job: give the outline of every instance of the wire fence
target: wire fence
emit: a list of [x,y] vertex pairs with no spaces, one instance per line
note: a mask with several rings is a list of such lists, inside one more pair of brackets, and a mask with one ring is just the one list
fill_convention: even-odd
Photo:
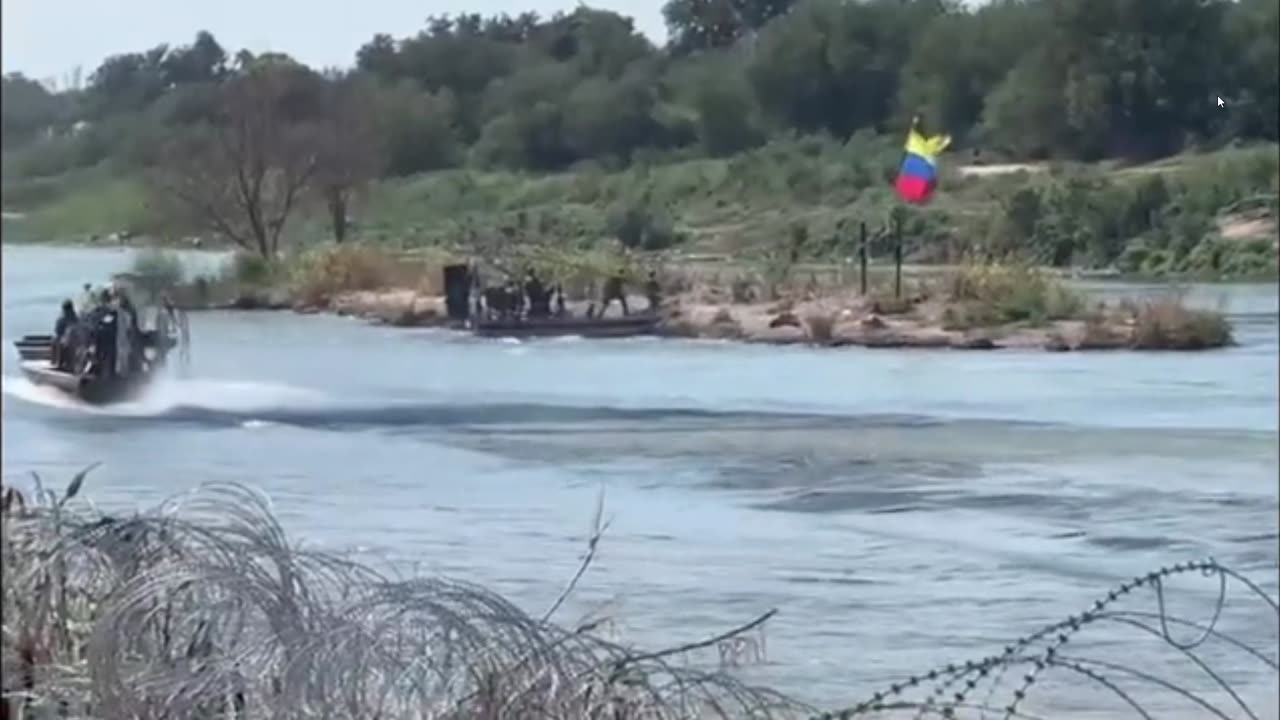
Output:
[[[1033,717],[1027,700],[1052,674],[1074,675],[1117,699],[1133,717],[1154,717],[1151,693],[1172,694],[1207,718],[1263,717],[1201,653],[1209,644],[1225,645],[1273,678],[1277,673],[1275,626],[1280,614],[1275,600],[1249,579],[1209,559],[1163,568],[1121,584],[1084,612],[1012,642],[997,655],[935,669],[896,683],[847,708],[829,713],[767,688],[749,686],[734,677],[735,664],[763,657],[763,629],[777,609],[710,637],[651,652],[601,638],[598,620],[570,628],[553,619],[588,568],[606,526],[597,505],[595,527],[582,563],[552,607],[535,617],[481,586],[438,578],[397,578],[336,555],[304,550],[291,543],[261,494],[237,484],[210,484],[146,513],[124,518],[102,514],[86,502],[73,502],[85,479],[81,472],[61,495],[37,486],[30,499],[11,487],[3,494],[3,718],[349,718],[353,719],[672,718]],[[1153,638],[1199,667],[1218,693],[1209,693],[1113,655],[1100,659],[1070,651],[1081,632],[1105,626],[1122,626]],[[1208,622],[1188,620],[1167,611],[1166,580],[1191,573],[1218,583],[1217,601]],[[1272,626],[1246,640],[1222,631],[1219,620],[1245,600],[1262,606]],[[1155,591],[1152,611],[1121,608],[1141,588]],[[719,666],[700,669],[686,659],[704,648],[719,653]]]

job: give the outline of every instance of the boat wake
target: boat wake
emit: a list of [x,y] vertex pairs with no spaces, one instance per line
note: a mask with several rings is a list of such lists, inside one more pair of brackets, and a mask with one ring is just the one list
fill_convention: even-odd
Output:
[[534,401],[490,402],[459,398],[421,402],[341,401],[316,391],[284,385],[218,380],[159,380],[138,401],[97,407],[18,377],[4,376],[4,396],[55,410],[122,420],[196,424],[217,427],[261,428],[280,425],[315,430],[403,429],[412,427],[445,429],[541,427],[559,426],[598,431],[660,426],[667,430],[709,427],[743,429],[913,427],[933,426],[947,421],[939,418],[894,414],[833,414],[776,408],[766,411],[665,407],[623,407],[610,404],[584,404]]
[[92,405],[49,387],[37,385],[21,377],[3,376],[3,396],[54,410],[108,417],[160,418],[192,411],[248,416],[256,411],[289,407],[302,409],[323,404],[326,396],[318,392],[280,384],[204,379],[159,379],[136,401],[103,406]]

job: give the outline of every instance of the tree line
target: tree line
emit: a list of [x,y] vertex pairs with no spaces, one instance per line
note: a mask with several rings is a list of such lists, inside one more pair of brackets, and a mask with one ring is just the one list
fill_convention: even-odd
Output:
[[820,135],[843,141],[857,132],[901,133],[912,115],[955,136],[957,151],[1011,159],[1148,159],[1234,140],[1277,139],[1280,113],[1280,0],[996,0],[972,9],[948,0],[669,0],[663,9],[670,41],[657,48],[620,14],[582,7],[569,14],[433,17],[415,34],[401,38],[378,34],[358,50],[351,69],[312,69],[280,54],[228,53],[211,34],[201,31],[191,44],[112,56],[93,71],[84,87],[55,92],[19,74],[3,77],[3,138],[6,176],[43,176],[108,162],[145,173],[190,218],[243,245],[270,255],[291,209],[306,196],[324,199],[341,239],[347,205],[366,181],[467,165],[551,172],[590,162],[606,170],[657,157],[730,156],[783,136]]

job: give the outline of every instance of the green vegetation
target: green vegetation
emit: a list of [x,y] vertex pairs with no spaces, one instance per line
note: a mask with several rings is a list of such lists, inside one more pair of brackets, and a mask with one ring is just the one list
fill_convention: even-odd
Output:
[[[372,241],[398,248],[505,249],[538,244],[565,256],[595,250],[609,237],[634,250],[724,253],[774,266],[778,254],[825,262],[855,253],[860,222],[869,225],[877,257],[888,253],[884,229],[898,211],[908,258],[920,263],[1014,256],[1037,265],[1107,268],[1144,276],[1269,277],[1276,273],[1275,219],[1280,176],[1277,148],[1277,0],[1115,0],[1006,0],[971,9],[938,0],[747,2],[671,0],[665,8],[672,41],[656,49],[620,15],[586,8],[544,20],[534,16],[433,18],[422,32],[399,40],[379,35],[360,49],[352,71],[320,74],[279,55],[228,54],[205,32],[190,45],[108,57],[84,86],[54,93],[16,74],[4,78],[4,209],[24,213],[22,237],[78,239],[120,231],[176,240],[193,235],[234,243],[264,256],[329,238]],[[929,207],[900,211],[891,187],[907,122],[912,115],[955,136],[937,198]],[[1031,163],[1021,172],[995,172],[1009,162]]]

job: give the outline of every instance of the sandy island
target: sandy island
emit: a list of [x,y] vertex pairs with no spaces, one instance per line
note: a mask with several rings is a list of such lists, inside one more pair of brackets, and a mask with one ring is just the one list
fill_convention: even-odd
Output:
[[[903,301],[899,307],[881,307],[878,300],[855,295],[835,296],[794,303],[784,302],[732,304],[710,303],[685,295],[666,300],[659,335],[667,337],[718,339],[765,344],[840,347],[994,350],[1003,348],[1054,351],[1120,349],[1135,348],[1134,320],[1119,313],[1099,315],[1097,319],[1052,321],[1033,327],[1021,324],[965,329],[947,328],[945,303],[916,298]],[[330,312],[338,315],[359,317],[375,323],[400,327],[448,327],[444,298],[407,289],[339,293],[324,303],[292,304],[282,298],[244,298],[223,307],[227,309],[290,309],[302,313]],[[568,302],[569,309],[576,315],[584,314],[588,302]],[[632,295],[629,307],[644,309],[645,299]]]

